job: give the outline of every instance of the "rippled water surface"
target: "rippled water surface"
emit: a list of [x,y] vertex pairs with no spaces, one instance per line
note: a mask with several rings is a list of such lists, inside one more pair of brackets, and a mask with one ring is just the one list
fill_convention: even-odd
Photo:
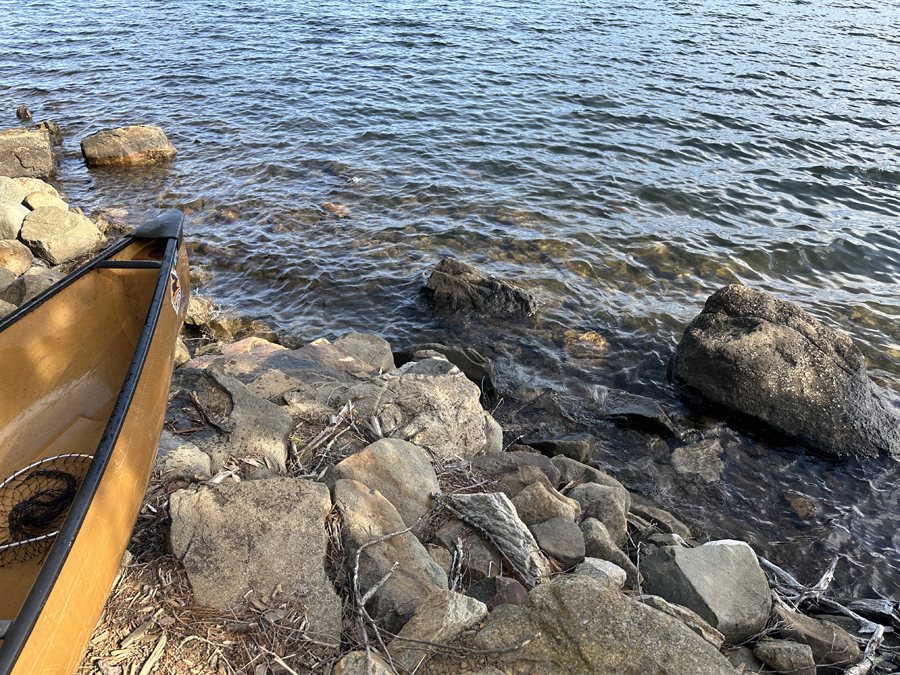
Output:
[[[900,391],[900,192],[900,57],[900,5],[894,0],[876,3],[836,1],[560,2],[383,3],[256,0],[226,3],[47,0],[38,12],[22,2],[7,6],[0,41],[0,119],[11,128],[18,104],[61,125],[65,139],[56,184],[87,213],[126,208],[131,225],[170,207],[185,210],[193,261],[213,272],[202,292],[279,332],[288,343],[335,337],[350,329],[378,332],[397,346],[429,339],[475,346],[496,359],[502,389],[531,404],[523,430],[543,419],[549,432],[585,428],[602,436],[597,458],[627,484],[696,523],[705,536],[739,536],[811,581],[836,551],[849,555],[837,578],[847,591],[900,596],[898,464],[892,460],[831,464],[745,437],[712,420],[687,420],[665,371],[682,331],[712,291],[738,281],[798,303],[829,325],[848,332],[865,353],[874,380]],[[687,439],[718,435],[727,448],[723,481],[709,485],[675,476],[668,456],[676,443],[650,445],[642,438],[598,424],[590,417],[607,386],[655,397],[690,429]],[[537,319],[503,324],[434,317],[418,292],[436,262],[449,254],[534,290],[543,303]],[[88,171],[80,158],[78,140],[98,130],[138,123],[160,125],[178,149],[176,161],[153,169]],[[819,500],[805,519],[784,498],[789,489]],[[341,218],[325,204],[347,207]]]

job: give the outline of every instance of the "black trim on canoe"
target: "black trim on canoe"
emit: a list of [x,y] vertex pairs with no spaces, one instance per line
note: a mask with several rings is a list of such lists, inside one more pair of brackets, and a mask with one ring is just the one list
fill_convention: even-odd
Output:
[[182,233],[183,213],[176,210],[171,210],[160,215],[134,230],[128,235],[132,238],[142,238],[146,239],[161,238],[174,238],[177,240],[179,247],[182,242]]
[[[7,628],[0,649],[0,675],[8,675],[17,664],[17,660],[31,633],[66,561],[102,479],[123,426],[141,375],[164,303],[169,301],[169,270],[173,269],[181,240],[179,219],[178,224],[179,231],[169,237],[152,301],[131,362],[113,409],[86,475],[33,586],[18,615]],[[131,242],[131,237],[125,237],[122,241],[62,281],[35,298],[42,302],[24,304],[21,309],[32,309],[94,268],[97,262],[104,260]],[[0,323],[0,331],[8,325],[8,320]],[[20,315],[24,312],[14,312],[9,316]]]

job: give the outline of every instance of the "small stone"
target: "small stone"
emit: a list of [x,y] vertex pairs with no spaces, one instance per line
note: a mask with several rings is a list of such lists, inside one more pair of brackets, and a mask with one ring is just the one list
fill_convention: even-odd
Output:
[[175,473],[204,476],[210,475],[210,457],[195,445],[164,430],[161,434],[156,459],[156,468],[163,473]]
[[16,115],[18,119],[24,122],[32,121],[32,114],[28,107],[23,105],[16,108]]
[[568,493],[570,497],[578,502],[585,518],[595,518],[605,525],[614,542],[618,543],[624,541],[627,534],[626,516],[630,505],[630,496],[625,489],[606,486],[593,483],[585,483],[575,487]]
[[[585,543],[583,533],[574,520],[567,516],[562,515],[543,522],[531,525],[530,529],[541,549],[548,555],[562,564],[564,570],[574,567],[585,559]],[[623,571],[622,584],[625,580]]]
[[69,208],[68,204],[58,197],[52,195],[41,191],[36,191],[27,195],[23,201],[24,206],[31,210],[44,206],[48,206],[60,209],[65,211]]
[[598,520],[594,518],[584,518],[581,524],[585,542],[585,553],[587,557],[602,559],[613,563],[626,571],[626,583],[630,589],[640,589],[640,575],[637,568],[624,551],[614,543],[605,526]]
[[488,611],[492,611],[497,607],[504,605],[520,605],[527,595],[527,591],[523,585],[516,580],[509,577],[494,576],[484,578],[469,588],[466,594],[486,604]]
[[557,516],[566,516],[573,522],[581,516],[581,508],[576,500],[564,496],[552,488],[547,488],[540,483],[533,483],[522,490],[511,500],[520,519],[527,525],[532,525],[546,521]]
[[439,541],[448,551],[460,552],[462,557],[461,565],[466,579],[471,582],[476,582],[482,579],[500,574],[502,570],[502,557],[495,546],[478,534],[475,529],[466,525],[458,519],[451,518],[435,532],[435,540]]
[[27,270],[31,268],[34,257],[30,250],[25,245],[18,241],[13,239],[7,240],[0,240],[0,267],[8,270],[16,276],[24,274]]
[[584,561],[577,565],[573,571],[573,574],[590,577],[604,586],[612,590],[619,590],[623,589],[627,579],[625,570],[611,562],[605,560],[594,558],[585,558]]
[[551,485],[558,485],[560,472],[547,457],[532,452],[516,451],[508,451],[504,452],[475,457],[470,460],[472,467],[490,477],[498,477],[516,471],[518,467],[525,465],[535,466],[547,475]]
[[776,671],[793,675],[816,675],[816,669],[811,648],[807,645],[803,645],[785,640],[771,640],[767,639],[758,641],[752,653],[762,662]]

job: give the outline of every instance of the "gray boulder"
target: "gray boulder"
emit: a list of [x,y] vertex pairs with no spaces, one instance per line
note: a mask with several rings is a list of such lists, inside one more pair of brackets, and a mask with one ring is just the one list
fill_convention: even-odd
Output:
[[412,526],[434,506],[432,495],[440,490],[434,469],[422,448],[398,439],[380,439],[363,450],[341,461],[325,476],[324,482],[331,487],[340,479],[352,479],[376,490],[394,506],[406,526]]
[[21,204],[0,200],[0,240],[15,240],[18,236],[25,218],[30,213],[29,209]]
[[[542,522],[531,525],[530,529],[541,549],[548,555],[561,563],[564,569],[569,569],[581,563],[585,558],[585,543],[583,533],[574,520],[566,516],[559,516]],[[623,585],[625,581],[625,575],[623,571],[622,576]]]
[[786,640],[766,639],[758,642],[755,646],[753,652],[758,659],[778,673],[790,673],[790,675],[815,675],[817,671],[810,647]]
[[618,543],[624,541],[627,534],[627,523],[626,518],[630,505],[630,494],[623,488],[618,488],[592,483],[583,483],[569,491],[568,496],[580,504],[584,518],[595,518],[605,525],[614,542]]
[[673,375],[678,385],[712,403],[757,420],[819,453],[836,458],[852,455],[871,457],[884,453],[900,454],[900,412],[897,401],[868,378],[864,357],[848,336],[830,329],[796,305],[742,286],[730,285],[710,296],[703,310],[687,327],[674,358]]
[[632,589],[639,589],[641,578],[637,568],[625,552],[616,545],[604,524],[595,518],[585,518],[580,525],[585,543],[585,553],[586,557],[606,560],[618,566],[626,572],[626,585]]
[[618,390],[609,389],[592,411],[602,419],[650,433],[665,437],[678,436],[678,431],[661,405],[653,399]]
[[485,621],[484,628],[475,635],[474,642],[478,649],[502,649],[532,638],[526,646],[497,655],[497,661],[507,675],[556,675],[560,673],[602,675],[734,675],[734,671],[726,659],[711,645],[680,622],[583,576],[564,575],[531,591],[521,606],[507,606],[496,609]]
[[78,213],[44,205],[29,213],[25,218],[19,235],[22,241],[38,256],[44,259],[52,265],[56,265],[90,253],[102,247],[106,242],[106,238],[89,219]]
[[829,621],[823,621],[794,611],[779,602],[773,610],[779,637],[809,646],[812,652],[814,663],[818,665],[830,665],[843,666],[857,661],[860,655],[860,650],[855,638],[842,628]]
[[250,591],[258,597],[270,597],[279,585],[286,595],[294,594],[307,609],[310,630],[318,641],[338,645],[341,631],[341,604],[325,573],[326,543],[324,518],[332,506],[325,485],[298,479],[276,478],[265,480],[219,485],[175,492],[170,497],[171,532],[170,537],[172,551],[183,563],[198,604],[229,611],[241,606]]
[[759,633],[765,626],[771,610],[771,596],[767,580],[753,552],[747,545],[732,544],[706,545],[694,548],[667,546],[653,551],[641,559],[641,571],[648,583],[648,591],[673,603],[681,605],[693,611],[724,635],[729,643],[738,644]]
[[471,311],[481,314],[503,317],[524,317],[533,314],[536,310],[537,305],[533,294],[504,281],[483,273],[468,265],[452,258],[445,258],[436,267],[426,284],[426,292],[430,297],[433,308],[438,311]]
[[596,443],[596,439],[593,435],[586,433],[531,441],[523,441],[524,444],[537,450],[548,457],[553,457],[561,455],[579,462],[583,462],[589,459]]
[[334,346],[362,361],[367,363],[380,372],[388,372],[395,369],[394,360],[390,344],[382,338],[374,334],[351,332],[345,334],[334,342]]
[[30,176],[48,176],[55,171],[55,161],[52,151],[50,135],[47,131],[41,130],[9,129],[0,132],[0,175],[12,178]]
[[11,271],[14,275],[18,276],[25,273],[31,267],[34,257],[30,249],[20,242],[13,239],[0,240],[0,267]]
[[85,138],[80,143],[82,154],[89,167],[119,166],[150,162],[175,157],[176,150],[159,127],[143,125],[137,125],[98,132]]
[[163,430],[160,437],[155,466],[157,470],[163,473],[175,472],[191,476],[195,475],[204,476],[210,475],[210,457],[192,443]]
[[28,270],[11,284],[0,290],[0,299],[18,307],[39,294],[65,277],[60,272],[50,269],[35,267]]
[[470,457],[484,450],[487,440],[485,415],[480,403],[480,393],[477,387],[465,377],[460,370],[444,359],[434,358],[412,363],[336,394],[336,407],[351,400],[357,412],[365,421],[375,417],[385,435],[401,438],[425,447],[445,458]]
[[497,478],[517,471],[520,466],[534,466],[541,470],[547,477],[551,486],[559,485],[560,472],[548,458],[542,455],[523,451],[509,451],[475,457],[470,460],[471,466],[480,472],[490,477]]
[[391,537],[376,544],[365,546],[380,537],[405,530],[406,526],[394,507],[379,493],[354,480],[338,480],[334,488],[335,502],[342,516],[342,539],[348,568],[352,571],[359,551],[359,589],[363,595],[386,575],[397,562],[398,566],[371,598],[368,609],[374,618],[383,619],[385,628],[393,633],[398,632],[430,594],[436,590],[447,590],[447,578],[444,572],[414,535],[408,532]]
[[670,603],[661,597],[653,595],[640,595],[636,600],[665,613],[681,621],[696,633],[705,639],[718,649],[722,647],[725,639],[723,635],[694,612],[680,605]]
[[614,590],[622,590],[626,584],[627,578],[626,572],[620,567],[606,560],[595,558],[586,557],[583,561],[575,567],[572,573],[577,575],[586,576],[593,579],[602,585]]
[[471,348],[463,348],[451,347],[435,343],[424,343],[411,346],[394,353],[394,360],[398,367],[410,361],[417,361],[432,357],[437,353],[441,355],[456,366],[489,397],[495,396],[495,375],[492,361]]

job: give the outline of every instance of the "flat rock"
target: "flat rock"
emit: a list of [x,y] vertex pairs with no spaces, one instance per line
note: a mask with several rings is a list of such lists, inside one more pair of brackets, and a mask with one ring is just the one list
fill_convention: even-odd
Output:
[[717,649],[721,648],[725,639],[723,635],[694,612],[683,606],[671,603],[658,596],[652,595],[640,595],[636,600],[665,613],[685,623],[689,628],[712,644]]
[[637,515],[659,528],[663,532],[676,534],[686,540],[692,539],[692,533],[688,527],[669,512],[648,503],[643,498],[638,495],[632,494],[631,499],[630,513]]
[[702,312],[688,326],[676,351],[673,367],[674,381],[699,400],[739,414],[739,420],[749,418],[796,441],[816,453],[837,458],[851,456],[873,457],[882,454],[900,454],[900,416],[894,396],[869,380],[863,355],[848,336],[827,327],[796,305],[740,285],[730,285],[709,297]]
[[548,478],[551,485],[559,485],[560,472],[548,458],[542,455],[521,451],[507,451],[505,452],[475,457],[470,460],[471,466],[487,476],[497,478],[516,471],[520,466],[534,466],[541,470]]
[[330,470],[323,481],[332,488],[339,479],[352,479],[376,490],[394,506],[406,526],[413,526],[435,505],[432,496],[440,490],[433,466],[422,448],[399,439],[383,438],[369,445],[363,450],[341,461]]
[[27,195],[23,201],[23,205],[29,209],[34,210],[43,206],[50,206],[64,210],[69,210],[69,205],[58,197],[43,191],[34,191]]
[[49,133],[43,130],[11,129],[0,131],[0,175],[14,178],[18,177],[47,176],[53,173],[56,167],[51,145],[51,141]]
[[[582,562],[585,558],[585,543],[582,531],[573,519],[563,515],[529,526],[540,548],[548,555],[561,563],[564,569],[569,569]],[[621,583],[625,583],[625,575],[623,570]]]
[[748,546],[731,544],[707,545],[694,548],[667,546],[651,552],[641,558],[641,571],[648,583],[649,592],[693,611],[724,635],[729,643],[738,644],[759,633],[764,628],[771,609],[771,595],[765,575],[760,568],[755,555]]
[[500,574],[502,570],[502,557],[497,549],[493,544],[482,537],[476,529],[466,525],[458,519],[451,518],[435,531],[434,538],[439,542],[449,551],[460,552],[462,557],[460,563],[466,580],[470,582],[477,582],[482,579]]
[[418,362],[411,363],[340,392],[336,392],[336,406],[351,401],[358,414],[366,421],[375,416],[384,435],[403,439],[428,448],[443,458],[471,457],[484,450],[487,442],[485,415],[480,403],[480,391],[459,369],[444,359],[433,358]]
[[156,469],[164,473],[182,473],[191,476],[210,476],[210,457],[194,444],[168,432],[163,430],[160,437],[155,465]]
[[170,159],[175,156],[176,150],[159,127],[143,125],[137,125],[98,132],[83,139],[80,143],[82,154],[89,167],[120,166]]
[[547,488],[539,481],[524,488],[511,500],[518,516],[525,524],[530,526],[539,523],[561,516],[566,517],[574,523],[581,515],[581,508],[578,501],[564,496],[553,488]]
[[589,459],[596,443],[596,439],[593,435],[586,433],[571,435],[531,441],[523,441],[524,444],[537,450],[549,457],[561,455],[579,462]]
[[18,236],[25,218],[30,212],[28,208],[20,204],[8,201],[0,200],[0,240],[15,240]]
[[715,482],[721,480],[721,476],[724,469],[724,464],[720,457],[725,451],[717,439],[707,439],[691,445],[676,448],[671,457],[672,465],[679,474],[694,474],[699,476],[707,483]]
[[394,360],[398,367],[410,361],[417,361],[433,357],[436,353],[441,355],[456,366],[489,397],[496,396],[495,383],[495,374],[492,361],[472,348],[464,348],[452,347],[436,343],[419,343],[394,353]]
[[55,270],[36,267],[29,269],[11,284],[0,291],[0,299],[17,307],[32,299],[55,283],[63,279],[65,275]]
[[860,655],[860,649],[853,636],[843,629],[830,621],[824,621],[796,612],[777,602],[773,612],[779,636],[784,639],[807,645],[811,648],[815,665],[835,665],[844,666],[857,660]]
[[489,611],[493,611],[497,607],[504,604],[517,605],[521,604],[527,595],[527,591],[523,585],[511,577],[492,576],[482,579],[474,584],[466,591],[466,595],[484,603]]
[[333,343],[335,347],[370,365],[380,372],[388,372],[395,369],[394,360],[390,344],[382,338],[374,334],[351,332],[343,335]]
[[816,675],[816,669],[811,650],[808,645],[803,645],[785,640],[766,639],[758,641],[755,646],[753,652],[758,659],[771,668],[780,673],[789,673],[793,675]]
[[483,273],[468,265],[452,258],[445,258],[436,267],[429,278],[425,288],[435,310],[452,312],[467,311],[499,317],[524,317],[533,314],[536,310],[537,304],[534,295],[507,282]]
[[66,211],[50,206],[42,206],[29,213],[25,218],[19,235],[22,241],[38,256],[44,259],[52,265],[56,265],[90,253],[102,247],[106,242],[106,238],[89,219],[76,212]]
[[334,487],[335,502],[342,516],[342,539],[348,568],[352,570],[359,551],[359,589],[364,594],[386,575],[396,562],[398,565],[371,599],[368,608],[374,618],[383,619],[385,628],[395,633],[401,629],[430,594],[436,590],[447,590],[447,578],[444,572],[414,535],[408,532],[391,537],[376,544],[363,546],[380,537],[402,531],[407,527],[394,507],[379,493],[354,480],[338,480]]
[[170,537],[173,553],[183,562],[197,603],[226,611],[241,607],[249,591],[266,598],[280,585],[286,595],[295,594],[308,610],[309,629],[319,641],[338,645],[341,631],[341,604],[325,573],[326,541],[324,520],[331,507],[327,487],[318,483],[298,479],[275,478],[266,480],[209,486],[175,492],[170,497],[171,532]]
[[492,613],[473,640],[478,649],[500,649],[534,638],[520,649],[497,655],[497,663],[507,675],[557,675],[561,673],[601,675],[734,675],[734,669],[714,647],[676,620],[607,588],[593,580],[582,576],[564,575],[531,591],[521,606],[499,608]]
[[591,410],[601,418],[645,432],[659,435],[665,437],[678,436],[678,430],[660,404],[654,400],[646,397],[618,390],[608,389],[601,402]]
[[627,578],[626,572],[622,568],[615,564],[606,560],[595,558],[585,558],[582,562],[575,567],[572,573],[577,575],[586,576],[596,581],[602,585],[612,590],[622,590],[626,582]]
[[549,563],[542,553],[529,529],[518,517],[514,506],[504,493],[482,493],[480,494],[449,494],[447,500],[455,513],[487,536],[517,573],[526,587],[534,587],[550,574]]
[[625,552],[616,545],[604,524],[595,518],[584,518],[580,526],[585,540],[585,556],[608,561],[618,566],[626,572],[626,585],[632,589],[639,589],[641,578],[637,568]]
[[474,598],[447,590],[438,590],[431,593],[417,609],[412,618],[408,621],[388,646],[394,662],[413,674],[428,655],[415,641],[426,641],[446,644],[451,643],[464,631],[480,623],[488,615],[488,609],[484,603]]
[[626,518],[630,505],[630,496],[626,489],[606,486],[594,483],[583,483],[569,491],[568,496],[580,504],[582,512],[584,518],[595,518],[604,524],[614,542],[624,542],[627,532],[627,523]]

